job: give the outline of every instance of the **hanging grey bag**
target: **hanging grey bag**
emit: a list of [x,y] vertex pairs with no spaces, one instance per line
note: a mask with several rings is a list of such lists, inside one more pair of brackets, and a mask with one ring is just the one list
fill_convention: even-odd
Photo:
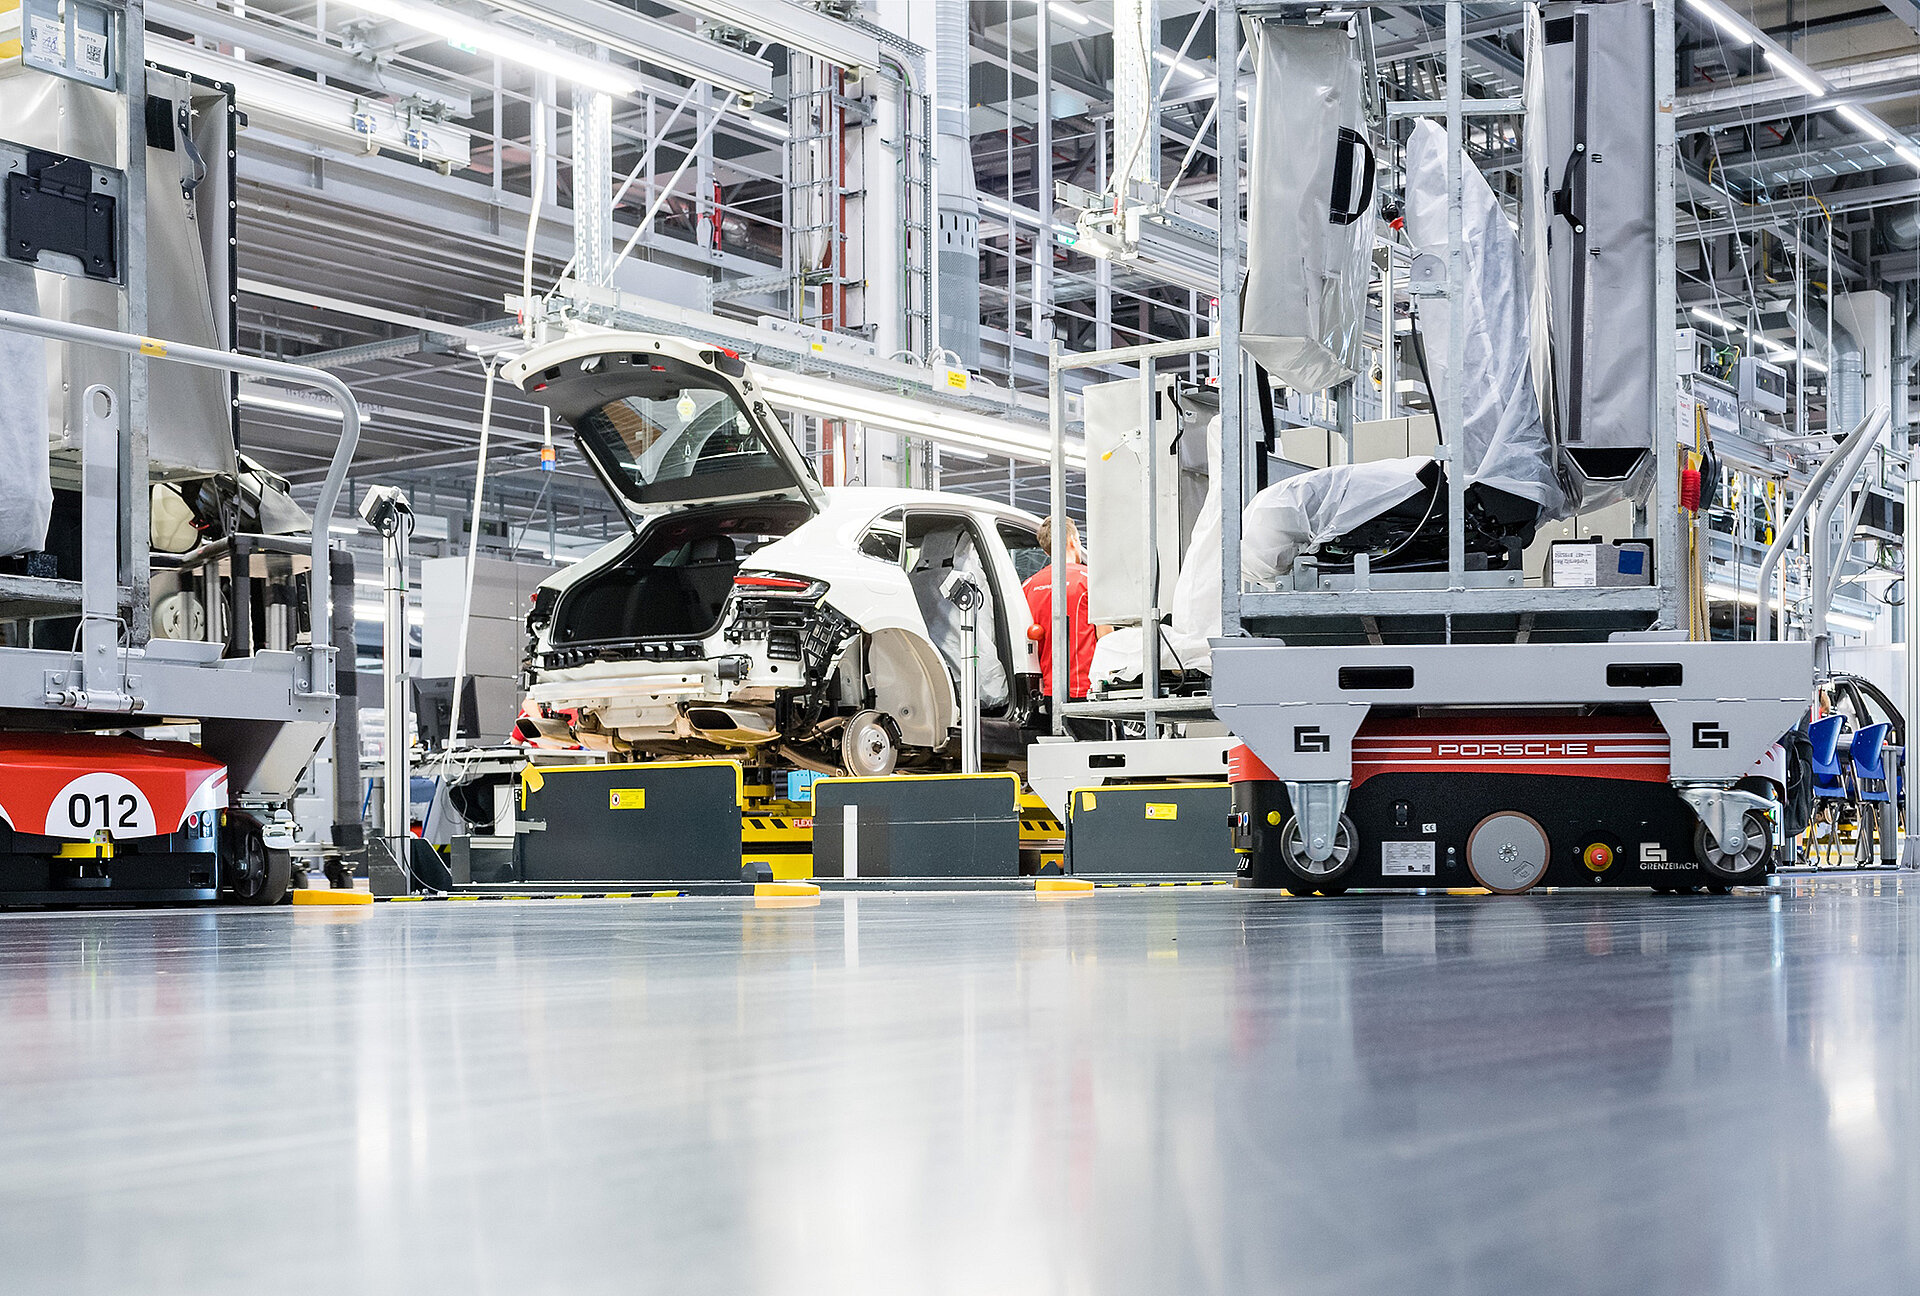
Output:
[[[45,545],[52,507],[48,440],[45,345],[40,338],[0,329],[0,379],[4,380],[5,398],[0,400],[0,556],[41,550]],[[35,273],[29,266],[0,259],[0,308],[27,315],[39,315]]]
[[1642,0],[1618,2],[1556,6],[1547,9],[1540,86],[1544,100],[1529,134],[1546,156],[1529,166],[1549,212],[1548,297],[1559,439],[1581,513],[1624,499],[1644,500],[1652,479],[1654,428],[1659,415],[1654,396],[1655,346],[1671,346],[1669,322],[1655,319],[1653,8]]
[[1255,73],[1250,119],[1248,257],[1241,325],[1241,345],[1278,383],[1302,392],[1317,392],[1356,376],[1362,364],[1362,331],[1372,256],[1374,169],[1362,94],[1362,69],[1346,29],[1337,26],[1313,27],[1249,20],[1247,26]]

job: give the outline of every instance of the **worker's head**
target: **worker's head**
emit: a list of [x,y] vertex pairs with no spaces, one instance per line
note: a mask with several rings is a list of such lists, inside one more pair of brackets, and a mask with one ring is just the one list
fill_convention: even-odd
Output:
[[[1070,517],[1064,520],[1066,525],[1065,546],[1066,561],[1070,563],[1084,563],[1085,558],[1076,524]],[[1038,534],[1040,547],[1050,555],[1053,551],[1053,521],[1051,517],[1042,521]]]

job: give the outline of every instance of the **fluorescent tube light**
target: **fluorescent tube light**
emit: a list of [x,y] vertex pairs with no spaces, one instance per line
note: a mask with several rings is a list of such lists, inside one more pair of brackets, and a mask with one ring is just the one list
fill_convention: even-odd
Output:
[[1836,109],[1837,113],[1857,129],[1882,142],[1891,142],[1892,136],[1888,128],[1874,117],[1850,105],[1842,105]]
[[1920,149],[1909,143],[1896,143],[1894,147],[1897,155],[1915,169],[1920,171]]
[[445,38],[450,44],[563,78],[583,88],[619,95],[633,94],[642,87],[638,77],[617,67],[562,50],[526,33],[478,21],[435,4],[415,3],[411,0],[348,0],[352,7]]
[[1739,325],[1702,307],[1693,307],[1690,312],[1700,319],[1724,330],[1731,332],[1744,332],[1745,330]]
[[[1725,602],[1734,602],[1753,607],[1759,606],[1755,592],[1716,582],[1709,582],[1706,586],[1706,593],[1709,599]],[[1830,610],[1827,619],[1830,626],[1842,628],[1863,634],[1872,628],[1873,621],[1850,614]],[[1778,598],[1770,594],[1767,604],[1777,616],[1779,610]]]
[[1745,47],[1753,43],[1753,31],[1740,17],[1713,0],[1687,0],[1688,5],[1708,20],[1738,46]]
[[1796,83],[1812,97],[1824,97],[1828,88],[1816,74],[1797,59],[1786,53],[1770,50],[1766,54],[1766,61],[1777,71]]
[[1049,12],[1056,16],[1083,28],[1092,28],[1093,19],[1075,8],[1058,0],[1052,0],[1048,5]]

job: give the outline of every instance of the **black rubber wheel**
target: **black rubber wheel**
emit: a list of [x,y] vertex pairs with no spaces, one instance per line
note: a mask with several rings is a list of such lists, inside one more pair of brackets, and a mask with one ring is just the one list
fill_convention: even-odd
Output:
[[1278,852],[1288,871],[1288,876],[1281,886],[1298,895],[1297,885],[1324,892],[1351,869],[1358,856],[1358,834],[1353,822],[1343,814],[1338,821],[1331,856],[1325,861],[1315,864],[1307,856],[1297,816],[1289,818],[1281,828]]
[[1743,815],[1743,830],[1747,839],[1746,848],[1737,856],[1729,856],[1720,850],[1708,833],[1704,823],[1696,824],[1694,843],[1696,858],[1711,881],[1709,888],[1758,884],[1768,875],[1772,861],[1771,823],[1761,812],[1750,810]]
[[226,839],[228,857],[222,861],[224,871],[231,870],[232,882],[229,892],[231,898],[241,903],[266,906],[278,904],[287,897],[291,887],[293,867],[291,854],[285,851],[268,849],[260,833],[250,827],[242,827]]

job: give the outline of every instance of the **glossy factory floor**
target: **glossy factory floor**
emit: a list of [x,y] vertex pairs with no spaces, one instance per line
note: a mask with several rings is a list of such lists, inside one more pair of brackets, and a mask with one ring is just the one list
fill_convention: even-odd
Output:
[[1202,1293],[1913,1292],[1920,1279],[1920,878],[1891,875],[1791,883],[1775,894],[1663,899],[1642,893],[1301,900],[1220,890],[1106,892],[1054,902],[1006,893],[778,901],[545,902],[0,916],[0,1289],[8,1293]]

